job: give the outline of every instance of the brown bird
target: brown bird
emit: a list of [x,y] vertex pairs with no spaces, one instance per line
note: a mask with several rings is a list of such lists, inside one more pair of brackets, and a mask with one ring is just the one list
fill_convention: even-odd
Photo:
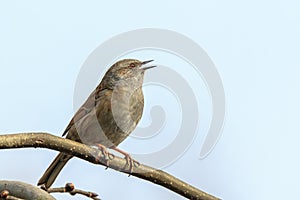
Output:
[[[116,147],[136,128],[136,127],[142,116],[144,104],[144,99],[142,87],[145,71],[156,66],[143,66],[146,64],[154,60],[151,60],[142,62],[134,59],[124,59],[111,66],[104,76],[100,83],[75,114],[63,133],[63,136],[67,134],[66,138],[92,146],[95,146],[101,150],[107,158],[109,154],[106,148],[112,149],[124,155],[132,171],[133,162],[135,162],[128,153]],[[52,185],[59,173],[65,165],[73,156],[65,153],[59,153],[40,179],[38,185],[44,185],[47,189]]]

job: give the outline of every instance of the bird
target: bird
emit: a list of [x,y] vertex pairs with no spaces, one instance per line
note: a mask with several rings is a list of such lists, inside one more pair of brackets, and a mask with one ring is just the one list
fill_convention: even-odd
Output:
[[[107,148],[112,149],[124,155],[127,163],[130,163],[132,172],[133,162],[139,163],[132,159],[129,153],[117,147],[123,140],[125,140],[136,127],[142,116],[144,105],[144,97],[142,88],[145,71],[152,68],[157,67],[154,65],[146,65],[154,60],[141,61],[134,59],[123,59],[113,64],[107,71],[99,84],[73,116],[62,135],[69,139],[91,146],[98,148],[106,157],[110,155]],[[37,185],[41,185],[46,189],[51,187],[60,172],[67,162],[74,156],[60,152],[47,169],[39,180]]]

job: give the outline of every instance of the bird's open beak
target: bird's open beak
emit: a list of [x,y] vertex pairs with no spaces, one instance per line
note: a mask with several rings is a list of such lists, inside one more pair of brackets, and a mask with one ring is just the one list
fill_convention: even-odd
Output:
[[[140,69],[146,70],[149,69],[156,67],[157,66],[147,66]],[[155,60],[150,60],[142,62],[141,66],[142,66]]]

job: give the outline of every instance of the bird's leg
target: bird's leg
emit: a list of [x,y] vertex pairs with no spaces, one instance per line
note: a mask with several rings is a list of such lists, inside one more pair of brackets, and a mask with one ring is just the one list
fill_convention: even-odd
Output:
[[140,163],[132,158],[130,154],[116,147],[112,147],[110,148],[124,155],[126,160],[126,165],[129,165],[130,167],[130,175],[133,171],[133,166],[137,167],[141,164]]
[[[110,157],[111,155],[113,160],[113,155],[109,153],[107,149],[104,145],[100,144],[96,144],[96,146],[101,152],[105,158],[106,162],[106,167],[107,165],[106,169],[109,167],[109,163]],[[101,156],[100,154],[99,157]]]

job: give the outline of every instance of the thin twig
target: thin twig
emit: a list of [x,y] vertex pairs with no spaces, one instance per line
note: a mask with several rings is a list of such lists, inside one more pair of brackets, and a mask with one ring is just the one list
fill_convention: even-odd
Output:
[[74,195],[78,194],[83,195],[90,198],[94,200],[99,200],[101,199],[96,197],[99,195],[93,192],[90,192],[75,188],[74,184],[70,183],[68,183],[64,186],[66,187],[52,188],[50,188],[46,190],[48,193],[68,193],[72,195]]

